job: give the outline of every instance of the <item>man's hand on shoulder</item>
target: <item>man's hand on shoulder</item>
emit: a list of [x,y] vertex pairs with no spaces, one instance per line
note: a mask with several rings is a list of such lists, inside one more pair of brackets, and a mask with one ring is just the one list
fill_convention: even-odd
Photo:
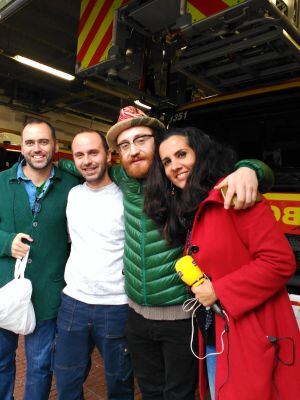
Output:
[[237,170],[229,175],[220,183],[214,189],[219,189],[223,188],[228,187],[225,197],[224,202],[224,208],[228,210],[233,203],[235,210],[245,209],[253,206],[255,203],[257,197],[258,183],[257,177],[255,171],[250,168],[246,167],[242,167]]

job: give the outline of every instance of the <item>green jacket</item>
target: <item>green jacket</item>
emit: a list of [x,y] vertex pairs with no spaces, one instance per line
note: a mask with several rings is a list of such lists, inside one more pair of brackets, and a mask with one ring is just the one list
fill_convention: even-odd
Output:
[[15,260],[11,255],[11,246],[16,234],[22,232],[30,235],[34,240],[30,245],[30,252],[25,274],[27,278],[31,280],[33,288],[32,300],[37,320],[41,321],[56,317],[59,304],[61,291],[64,286],[64,269],[69,253],[68,237],[66,215],[66,207],[69,190],[78,183],[78,179],[55,168],[53,182],[49,187],[42,200],[40,212],[34,217],[30,208],[28,196],[23,182],[17,180],[17,163],[12,168],[0,173],[0,288],[13,279]]
[[167,243],[156,228],[155,223],[143,213],[143,208],[144,200],[142,184],[137,180],[129,177],[122,167],[113,167],[110,171],[111,177],[120,187],[123,193],[125,220],[124,272],[125,274],[125,289],[128,296],[138,304],[148,306],[157,306],[181,304],[188,298],[188,292],[186,287],[175,272],[174,266],[175,262],[182,254],[182,248],[171,248]]
[[[181,304],[186,300],[188,296],[186,287],[177,276],[174,267],[176,260],[182,255],[182,248],[170,248],[165,240],[163,240],[153,221],[146,216],[143,212],[143,207],[144,201],[142,184],[137,180],[129,177],[121,166],[117,166],[110,169],[111,178],[119,185],[123,193],[125,217],[125,236],[124,259],[125,289],[128,296],[138,304],[148,306],[159,306]],[[273,175],[271,170],[263,163],[255,160],[255,167],[247,159],[244,165],[242,161],[238,166],[249,166],[257,171],[260,181],[260,188],[262,187],[261,182],[268,188],[273,182]],[[58,165],[64,170],[74,174],[76,170],[74,165],[71,161],[65,160],[61,160]]]

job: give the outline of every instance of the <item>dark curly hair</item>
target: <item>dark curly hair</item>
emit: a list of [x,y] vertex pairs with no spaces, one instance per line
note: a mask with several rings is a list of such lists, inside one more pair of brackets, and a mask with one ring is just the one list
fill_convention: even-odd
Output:
[[[235,154],[233,150],[217,142],[201,130],[194,127],[188,127],[184,128],[174,128],[165,132],[161,135],[155,137],[155,155],[154,160],[149,172],[145,186],[145,195],[144,210],[147,215],[154,220],[161,231],[165,239],[172,245],[177,245],[185,243],[187,229],[191,226],[195,212],[219,179],[225,176],[233,170],[236,159]],[[183,190],[176,188],[172,189],[175,194],[171,194],[171,184],[165,173],[162,163],[159,156],[159,147],[162,142],[174,135],[182,136],[186,138],[188,145],[194,150],[196,157],[196,162],[188,178],[186,186]]]

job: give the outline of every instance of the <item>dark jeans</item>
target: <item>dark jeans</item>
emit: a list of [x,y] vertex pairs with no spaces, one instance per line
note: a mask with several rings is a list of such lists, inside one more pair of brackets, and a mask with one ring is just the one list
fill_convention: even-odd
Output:
[[58,399],[63,400],[77,400],[81,398],[83,384],[89,369],[90,356],[95,345],[98,349],[103,358],[107,387],[107,399],[112,400],[133,400],[134,394],[133,376],[130,357],[125,336],[125,327],[128,311],[128,305],[89,305],[62,294],[62,302],[59,310],[57,322],[57,333],[54,357],[54,370],[57,385]]
[[[126,332],[133,365],[134,373],[137,378],[142,395],[143,400],[195,400],[195,391],[198,381],[198,361],[192,354],[190,349],[191,329],[191,320],[159,321],[144,318],[133,310],[129,309],[128,319]],[[195,347],[197,341],[195,337]]]
[[[38,322],[33,333],[25,336],[26,368],[26,378],[24,400],[44,400],[48,399],[50,391],[52,378],[51,363],[53,344],[56,326],[56,320],[52,319],[46,321]],[[15,375],[15,357],[18,344],[18,335],[10,331],[4,329],[0,329],[0,400],[12,400],[13,396]]]

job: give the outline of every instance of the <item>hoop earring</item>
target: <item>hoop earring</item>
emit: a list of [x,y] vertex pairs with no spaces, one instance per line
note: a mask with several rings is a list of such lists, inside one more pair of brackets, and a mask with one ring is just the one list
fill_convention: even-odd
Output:
[[170,192],[172,197],[173,196],[175,195],[175,188],[172,182],[170,186],[171,190]]

